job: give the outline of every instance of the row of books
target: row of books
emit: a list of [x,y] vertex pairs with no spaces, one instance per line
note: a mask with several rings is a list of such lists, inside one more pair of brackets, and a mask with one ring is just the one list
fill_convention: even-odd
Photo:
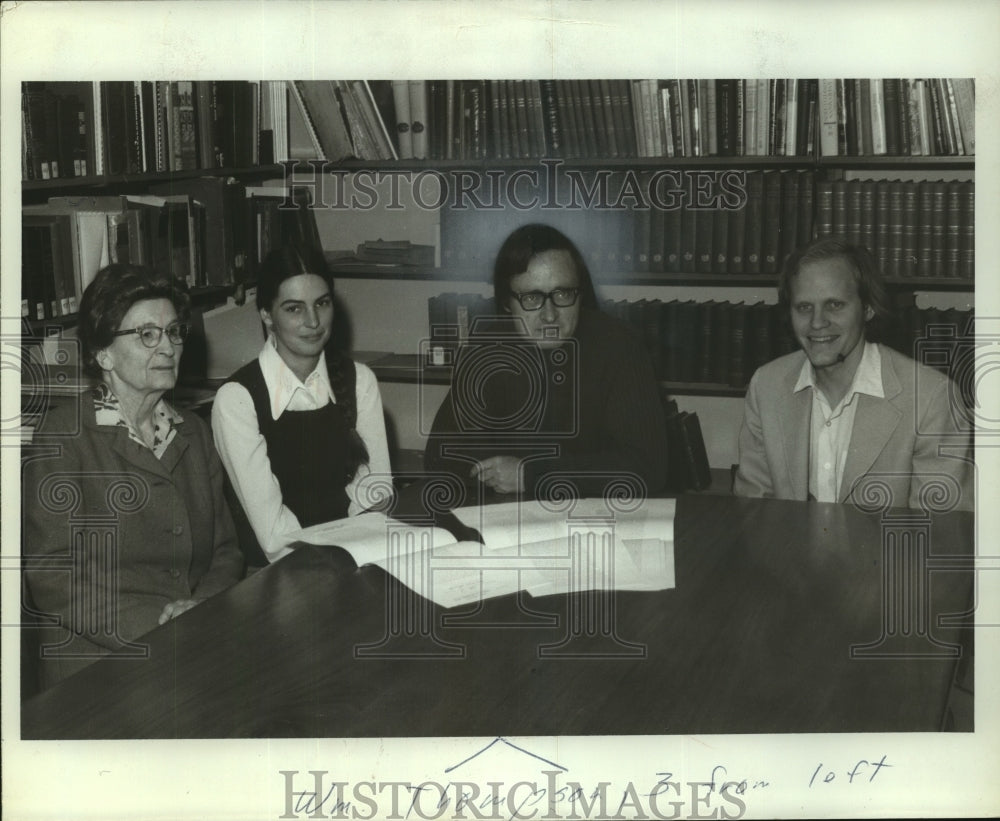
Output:
[[[595,278],[611,280],[630,274],[751,274],[777,274],[789,253],[817,236],[839,233],[872,250],[885,275],[896,278],[948,277],[972,281],[975,269],[975,184],[971,181],[927,181],[819,180],[812,170],[724,172],[737,175],[727,181],[728,193],[700,204],[696,197],[680,196],[665,209],[633,200],[617,209],[584,209],[537,212],[537,218],[555,225],[580,241],[581,250]],[[488,263],[482,257],[492,236],[502,235],[508,214],[465,209],[452,211],[442,222],[442,260],[446,269],[465,270],[485,267]],[[653,171],[639,171],[637,190],[648,191]]]
[[67,81],[63,82],[25,82],[22,86],[22,178],[30,180],[223,168],[239,168],[273,163],[276,157],[287,154],[287,106],[284,83],[235,81]]
[[889,78],[885,79],[820,79],[819,85],[820,148],[822,156],[971,156],[975,154],[975,80],[971,78],[946,78],[912,79]]
[[[466,160],[547,157],[584,158],[738,156],[813,156],[822,137],[822,155],[974,155],[974,82],[973,78],[828,80],[806,79],[733,79],[603,80],[462,80],[392,81],[391,104],[388,93],[374,96],[373,114],[381,113],[401,159]],[[362,159],[389,159],[389,154],[354,152]],[[373,95],[359,92],[361,100]]]
[[697,203],[689,201],[683,207],[664,210],[652,208],[634,210],[633,215],[632,249],[619,254],[621,265],[641,273],[776,274],[788,254],[814,236],[815,206],[815,176],[812,171],[787,170],[783,171],[750,171],[745,173],[744,196],[735,203],[717,201],[710,208],[697,207]]
[[22,289],[21,316],[34,321],[69,316],[77,312],[83,291],[102,267],[112,263],[141,263],[180,278],[190,287],[235,285],[255,278],[256,267],[268,251],[288,240],[320,244],[314,214],[307,206],[307,189],[249,188],[232,179],[206,177],[161,184],[145,195],[55,196],[43,204],[25,206],[22,213]]
[[[975,84],[972,78],[876,79],[563,80],[513,80],[95,81],[25,82],[22,86],[22,175],[25,180],[265,165],[290,159],[344,160],[533,158],[538,157],[591,158],[737,156],[814,156],[818,139],[822,156],[975,155]],[[308,143],[295,152],[290,142],[289,104],[295,106],[306,129]]]
[[[797,348],[787,316],[777,304],[716,301],[619,300],[602,302],[602,309],[632,326],[645,342],[658,377],[669,382],[722,385],[743,389],[757,368]],[[946,325],[956,329],[955,339],[961,338],[971,326],[973,312],[957,309],[921,309],[911,303],[873,329],[873,339],[913,357],[918,340],[931,339],[930,328]],[[930,364],[946,369],[945,358],[940,357]]]
[[711,471],[699,418],[697,413],[680,411],[675,400],[666,398],[664,405],[668,445],[668,490],[675,493],[681,493],[691,490],[699,491],[708,488],[712,482]]
[[[645,344],[658,379],[668,382],[744,388],[757,368],[797,348],[787,317],[778,304],[760,302],[748,304],[742,302],[650,299],[630,300],[601,300],[600,309],[630,325]],[[428,298],[431,345],[444,351],[442,364],[452,364],[455,349],[468,341],[477,321],[495,315],[493,299],[479,295],[450,292]],[[877,329],[877,340],[913,357],[918,340],[932,338],[928,330],[933,326],[949,325],[956,329],[955,337],[959,338],[971,328],[972,312],[955,309],[921,309],[910,303]]]
[[372,160],[392,160],[402,156],[397,146],[403,143],[410,145],[415,139],[419,142],[423,136],[421,125],[400,120],[406,127],[401,134],[396,129],[397,110],[408,118],[410,82],[309,80],[286,82],[287,89],[305,125],[310,145],[311,156],[301,158],[337,161],[349,158]]
[[818,83],[815,79],[759,79],[683,80],[632,80],[632,107],[637,125],[637,157],[752,156],[812,156],[815,150]]
[[975,182],[969,181],[838,180],[817,182],[815,196],[815,223],[817,235],[842,234],[872,251],[885,276],[906,278],[939,277],[973,279],[975,272]]
[[[411,81],[404,104],[409,106],[410,124],[401,118],[400,93],[396,95],[397,130],[401,134],[429,131],[426,142],[400,147],[400,156],[441,160],[498,159],[544,157],[584,158],[811,155],[815,149],[817,84],[816,80],[451,80]],[[420,122],[418,114],[426,109],[428,119]]]

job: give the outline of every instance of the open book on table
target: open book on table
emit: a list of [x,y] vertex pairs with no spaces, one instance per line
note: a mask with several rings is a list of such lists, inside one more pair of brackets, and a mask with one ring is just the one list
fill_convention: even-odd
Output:
[[[458,508],[451,512],[463,528],[410,524],[373,512],[310,527],[288,535],[287,544],[337,545],[348,551],[359,567],[368,564],[380,566],[416,593],[444,607],[454,607],[523,590],[535,596],[592,590],[658,590],[674,588],[673,528],[675,499],[635,500],[627,512],[615,511],[602,499],[581,499],[552,505],[533,501]],[[482,541],[469,539],[470,532],[481,535]]]

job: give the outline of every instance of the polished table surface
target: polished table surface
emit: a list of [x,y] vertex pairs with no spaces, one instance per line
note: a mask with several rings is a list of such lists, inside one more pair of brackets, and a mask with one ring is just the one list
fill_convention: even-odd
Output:
[[141,661],[107,658],[22,704],[22,738],[144,738],[446,736],[939,731],[957,663],[953,651],[961,641],[970,660],[972,583],[973,515],[963,514],[862,513],[845,505],[682,495],[675,519],[676,588],[665,591],[499,597],[476,607],[444,611],[406,592],[377,566],[359,568],[340,548],[305,547],[145,636],[151,657]]

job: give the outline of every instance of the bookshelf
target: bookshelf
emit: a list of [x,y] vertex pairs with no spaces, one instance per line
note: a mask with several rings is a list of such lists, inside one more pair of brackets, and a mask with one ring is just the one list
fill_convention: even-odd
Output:
[[[22,198],[26,213],[56,198],[163,196],[166,190],[193,198],[188,188],[207,177],[232,183],[242,194],[272,189],[270,213],[296,185],[322,207],[333,184],[379,177],[399,183],[442,178],[490,201],[484,186],[536,178],[538,188],[552,173],[574,185],[580,208],[520,208],[503,196],[500,208],[456,208],[451,200],[439,202],[431,215],[411,197],[401,208],[321,207],[297,231],[311,233],[329,253],[375,238],[434,244],[435,264],[389,266],[356,264],[334,270],[349,314],[356,314],[354,347],[409,353],[400,336],[424,337],[431,329],[422,305],[443,292],[484,291],[495,249],[512,226],[533,219],[555,222],[583,247],[598,245],[603,259],[588,258],[598,291],[627,315],[629,302],[666,313],[668,304],[774,305],[776,272],[789,248],[820,230],[817,194],[832,186],[878,187],[898,180],[915,189],[941,179],[964,187],[965,210],[951,214],[949,227],[964,236],[962,270],[895,268],[887,278],[901,308],[911,313],[905,333],[916,334],[922,320],[966,320],[954,306],[970,304],[974,295],[974,139],[968,115],[970,81],[963,80],[567,80],[164,82],[120,84],[111,89],[122,110],[104,112],[104,83],[33,83],[23,87],[24,143]],[[740,187],[796,178],[799,192],[769,212],[747,217],[761,233],[776,227],[770,262],[731,266],[732,248],[716,241],[732,216],[694,208],[690,200],[699,181],[715,185],[728,173],[738,174]],[[262,217],[252,196],[225,202],[222,213],[238,212],[235,243],[248,258],[244,267],[220,272],[200,257],[201,270],[189,279],[198,302],[209,307],[253,280],[253,262],[277,236],[261,238]],[[604,178],[612,188],[658,177],[683,181],[690,199],[673,209],[586,206],[587,187]],[[753,365],[766,357],[750,356],[732,380],[682,378],[660,372],[670,393],[699,400],[739,400]],[[712,252],[708,263],[657,261],[649,244],[684,232],[691,242],[707,242],[709,221],[716,244],[687,250]],[[25,316],[30,331],[74,325],[75,313],[61,308],[45,317]],[[413,308],[413,315],[384,330],[386,288]],[[414,374],[383,369],[383,376],[402,386],[415,384]],[[28,288],[39,280],[36,257],[26,262],[23,282]],[[42,173],[41,157],[59,156],[61,174]],[[448,375],[436,372],[426,382],[444,390]],[[918,221],[907,228],[910,240],[927,233]],[[911,315],[918,300],[938,312]],[[863,219],[865,229],[881,222],[877,210]],[[905,156],[901,128],[913,128]],[[228,246],[215,252],[229,258],[241,252]],[[906,254],[927,254],[928,248],[913,246]],[[829,220],[843,230],[848,217]],[[721,247],[728,261],[716,262]]]

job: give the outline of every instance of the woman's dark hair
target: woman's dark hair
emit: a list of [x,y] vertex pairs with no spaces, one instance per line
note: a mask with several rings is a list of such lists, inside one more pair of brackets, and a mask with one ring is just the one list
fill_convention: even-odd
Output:
[[495,304],[498,311],[504,310],[512,294],[510,282],[513,277],[526,271],[530,260],[544,251],[566,251],[570,256],[578,273],[581,303],[583,308],[598,309],[597,300],[590,273],[581,253],[574,243],[559,230],[544,224],[528,224],[516,229],[506,238],[497,255],[494,266],[493,279]]
[[190,319],[190,300],[185,283],[181,280],[143,265],[115,263],[101,269],[83,293],[79,309],[78,332],[81,343],[83,371],[92,377],[101,377],[102,371],[96,360],[97,353],[112,344],[114,331],[121,330],[120,322],[135,303],[146,300],[167,299],[171,301],[181,322]]
[[281,285],[285,280],[304,274],[313,274],[323,279],[327,284],[332,295],[334,283],[332,274],[321,251],[309,245],[287,244],[271,250],[263,260],[257,274],[257,285],[256,304],[259,310],[271,310]]
[[850,242],[847,238],[839,235],[826,235],[798,248],[788,256],[783,267],[779,284],[779,304],[785,317],[790,317],[792,283],[804,265],[822,260],[840,259],[847,263],[852,271],[862,305],[873,310],[874,316],[866,325],[866,336],[870,339],[876,338],[892,315],[891,303],[882,274],[874,257],[866,247]]
[[[271,310],[283,282],[296,276],[310,274],[318,276],[326,282],[332,296],[334,285],[334,279],[321,250],[310,245],[287,244],[272,250],[266,255],[258,272],[256,302],[258,310]],[[338,406],[342,411],[350,429],[348,444],[347,469],[349,479],[355,475],[359,466],[368,463],[370,458],[366,445],[356,430],[357,416],[357,397],[354,388],[355,380],[348,377],[354,371],[354,365],[336,346],[328,344],[324,352],[331,386]]]

